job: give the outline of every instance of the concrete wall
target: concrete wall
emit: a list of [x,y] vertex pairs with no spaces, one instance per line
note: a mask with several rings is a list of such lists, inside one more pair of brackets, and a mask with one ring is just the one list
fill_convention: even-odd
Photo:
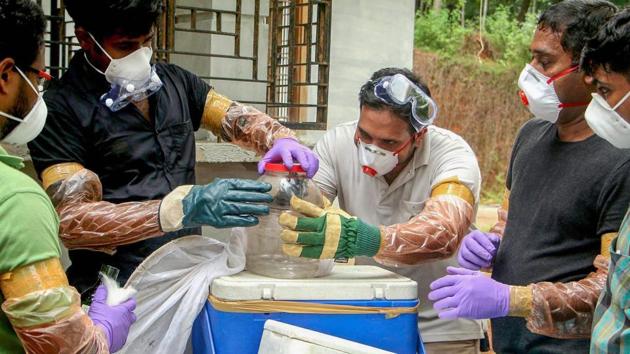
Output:
[[[342,123],[358,119],[358,93],[360,88],[369,78],[373,72],[381,68],[394,66],[412,69],[413,54],[414,0],[381,1],[377,0],[332,0],[332,6],[329,87],[327,125],[329,129]],[[314,143],[324,132],[302,132],[302,138],[308,143]]]

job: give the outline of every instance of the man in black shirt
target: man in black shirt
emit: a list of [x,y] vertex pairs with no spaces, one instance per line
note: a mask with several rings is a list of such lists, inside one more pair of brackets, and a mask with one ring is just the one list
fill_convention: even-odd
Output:
[[[499,239],[496,235],[474,232],[465,237],[458,255],[461,268],[449,269],[449,275],[434,282],[429,296],[442,318],[492,318],[494,349],[497,353],[588,353],[593,310],[604,285],[610,255],[604,251],[618,231],[630,198],[630,155],[627,150],[618,150],[591,131],[584,118],[586,106],[590,100],[590,91],[577,70],[584,39],[593,36],[601,25],[616,12],[614,5],[605,1],[570,0],[553,5],[541,15],[531,46],[533,58],[518,78],[525,102],[536,117],[521,128],[513,148],[506,182],[508,202],[502,215],[505,223],[503,237]],[[493,266],[492,279],[481,274],[478,270]],[[500,225],[494,229],[500,235]]]
[[268,213],[268,206],[259,204],[271,201],[268,184],[244,180],[217,180],[206,186],[194,186],[195,145],[193,132],[203,127],[226,140],[265,156],[258,170],[264,169],[263,162],[283,160],[289,167],[296,158],[311,177],[317,169],[317,159],[311,151],[298,143],[293,132],[254,108],[236,103],[219,94],[200,78],[177,66],[161,63],[151,65],[151,45],[155,23],[161,12],[162,0],[65,0],[66,8],[75,22],[75,33],[82,48],[72,59],[68,70],[60,80],[47,89],[45,97],[49,112],[47,123],[40,136],[29,145],[34,164],[60,216],[60,238],[69,249],[72,265],[67,272],[70,282],[83,294],[95,284],[100,266],[106,264],[120,269],[119,281],[125,282],[140,262],[160,246],[177,237],[200,232],[200,225],[219,227],[250,226],[257,223],[257,215]]

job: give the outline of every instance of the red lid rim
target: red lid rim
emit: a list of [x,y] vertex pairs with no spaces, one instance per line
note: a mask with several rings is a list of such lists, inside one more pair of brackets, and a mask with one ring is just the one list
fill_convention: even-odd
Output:
[[266,163],[265,166],[265,171],[277,172],[292,173],[306,173],[303,169],[299,163],[294,163],[293,167],[289,170],[283,163]]

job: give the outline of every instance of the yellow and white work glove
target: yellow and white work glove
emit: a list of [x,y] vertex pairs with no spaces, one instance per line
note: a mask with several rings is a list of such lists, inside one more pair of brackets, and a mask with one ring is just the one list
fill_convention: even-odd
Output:
[[381,230],[376,226],[370,225],[338,208],[332,207],[330,202],[324,197],[324,207],[322,208],[294,196],[291,200],[292,210],[305,216],[297,216],[291,212],[285,212],[280,215],[279,222],[284,229],[280,235],[283,242],[283,251],[286,255],[320,259],[348,259],[357,256],[375,256],[381,248]]

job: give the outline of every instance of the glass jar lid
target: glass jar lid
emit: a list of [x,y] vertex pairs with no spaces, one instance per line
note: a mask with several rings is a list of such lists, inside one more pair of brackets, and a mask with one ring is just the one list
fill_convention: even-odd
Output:
[[273,172],[288,173],[295,173],[304,174],[306,173],[303,169],[299,163],[294,163],[293,167],[289,170],[283,163],[266,163],[265,166],[265,171]]

